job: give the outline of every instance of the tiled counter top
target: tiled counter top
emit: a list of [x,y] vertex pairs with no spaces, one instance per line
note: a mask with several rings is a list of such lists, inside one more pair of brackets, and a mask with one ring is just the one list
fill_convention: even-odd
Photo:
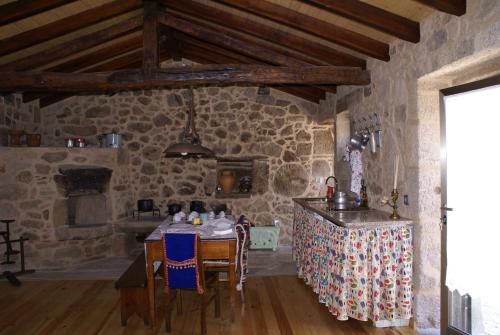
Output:
[[371,209],[347,210],[330,210],[328,207],[328,203],[322,198],[295,198],[294,201],[301,206],[321,216],[327,220],[339,226],[349,228],[370,228],[399,226],[412,224],[411,220],[406,218],[402,218],[395,220],[389,218],[390,214],[379,210]]

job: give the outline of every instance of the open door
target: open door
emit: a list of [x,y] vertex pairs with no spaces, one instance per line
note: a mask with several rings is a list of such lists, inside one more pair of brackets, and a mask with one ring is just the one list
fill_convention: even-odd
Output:
[[499,147],[500,131],[500,77],[494,81],[489,80],[454,88],[443,90],[441,122],[442,146],[442,219],[441,326],[442,334],[500,334],[500,291],[498,287],[499,278],[500,232],[500,219],[494,209],[500,207],[498,193],[500,189],[500,151]]

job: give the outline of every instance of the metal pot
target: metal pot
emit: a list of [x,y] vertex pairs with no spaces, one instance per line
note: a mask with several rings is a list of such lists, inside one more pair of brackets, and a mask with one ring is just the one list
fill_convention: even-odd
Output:
[[75,138],[73,139],[74,143],[74,147],[82,148],[86,147],[86,142],[84,138]]
[[202,201],[191,201],[190,206],[190,212],[195,211],[199,213],[201,213],[205,212],[204,205]]
[[65,141],[65,146],[68,148],[70,148],[74,147],[74,139],[72,138],[66,138]]
[[344,192],[339,191],[335,193],[333,202],[334,200],[335,209],[343,210],[355,208],[355,199],[351,194]]
[[122,139],[122,135],[121,135],[114,133],[110,133],[108,134],[103,134],[101,138],[101,143],[102,147],[109,148],[119,148],[121,147],[123,143]]
[[174,203],[169,205],[168,206],[168,214],[172,216],[181,211],[182,207],[180,204]]
[[148,212],[153,211],[154,207],[154,203],[152,199],[142,199],[137,201],[137,207],[139,212]]
[[368,141],[367,141],[363,135],[359,134],[355,134],[351,137],[350,142],[349,146],[353,149],[363,151],[365,148]]

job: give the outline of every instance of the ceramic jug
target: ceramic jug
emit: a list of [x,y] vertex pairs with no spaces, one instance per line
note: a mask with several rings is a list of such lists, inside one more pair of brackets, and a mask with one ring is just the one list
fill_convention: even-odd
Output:
[[224,193],[229,193],[232,191],[235,181],[235,175],[234,171],[225,170],[221,172],[219,179],[219,183]]

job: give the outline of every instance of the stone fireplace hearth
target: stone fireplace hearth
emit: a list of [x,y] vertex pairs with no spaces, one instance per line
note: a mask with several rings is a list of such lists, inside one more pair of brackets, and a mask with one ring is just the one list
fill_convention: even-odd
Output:
[[117,222],[127,217],[128,211],[134,204],[130,188],[128,155],[126,151],[113,149],[87,148],[50,148],[44,147],[26,148],[5,147],[0,150],[0,182],[3,187],[0,193],[0,211],[2,215],[17,220],[10,226],[13,236],[24,236],[30,239],[25,247],[27,266],[38,269],[58,268],[104,257],[125,255],[128,249],[127,245],[128,237],[124,234],[115,232],[114,227]]
[[[66,220],[65,224],[71,228],[83,228],[97,226],[102,226],[107,224],[111,215],[108,196],[109,190],[109,183],[112,173],[111,169],[101,167],[85,166],[68,166],[59,168],[61,174],[54,176],[54,180],[61,195],[67,196],[65,203],[60,202],[62,208],[54,209],[66,212]],[[64,215],[58,216],[62,218]]]
[[60,240],[83,240],[92,239],[112,234],[112,230],[110,225],[111,217],[111,200],[109,197],[109,184],[113,171],[112,169],[96,166],[77,166],[69,165],[59,167],[60,174],[54,176],[54,182],[56,183],[59,194],[65,198],[58,200],[54,207],[54,224],[56,228],[56,237]]

